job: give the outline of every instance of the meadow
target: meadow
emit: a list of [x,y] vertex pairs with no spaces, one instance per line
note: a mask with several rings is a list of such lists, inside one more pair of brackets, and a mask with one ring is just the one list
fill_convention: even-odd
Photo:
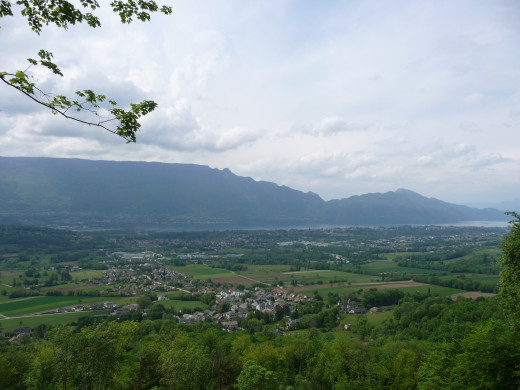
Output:
[[349,264],[344,266],[345,269],[354,271],[356,270],[372,272],[383,273],[395,273],[418,274],[425,274],[440,273],[443,271],[408,267],[399,267],[395,261],[389,260],[375,260],[365,264],[359,265],[355,265]]
[[314,286],[304,290],[300,290],[297,292],[306,295],[313,295],[317,291],[322,296],[326,297],[329,293],[340,294],[345,294],[373,288],[383,289],[397,288],[404,292],[413,293],[417,292],[422,293],[429,293],[433,295],[448,296],[463,292],[463,290],[433,285],[427,285],[411,283],[409,287],[403,286],[403,284],[397,283],[393,284],[389,284],[382,282],[383,283],[350,286],[346,285],[345,286],[327,287],[319,288],[319,286]]
[[202,264],[189,264],[185,266],[167,266],[171,269],[184,274],[192,278],[197,279],[208,279],[230,277],[236,276],[232,272],[225,269],[217,268],[212,268],[206,265]]
[[4,303],[0,303],[0,314],[8,317],[17,316],[47,311],[52,311],[59,307],[63,307],[89,303],[94,302],[104,302],[106,301],[117,302],[121,301],[121,298],[105,297],[89,297],[67,296],[35,296],[37,297],[22,298]]
[[27,327],[34,328],[40,325],[57,326],[71,323],[76,321],[80,318],[93,316],[96,312],[85,311],[85,312],[58,313],[50,314],[45,314],[28,317],[23,317],[7,319],[0,319],[0,330],[3,332],[14,332],[15,328]]
[[70,276],[71,276],[73,280],[77,280],[79,281],[91,279],[96,278],[103,278],[106,271],[102,270],[78,270],[80,271],[76,271],[70,272]]
[[189,301],[170,299],[171,300],[167,300],[158,302],[158,304],[160,304],[164,306],[164,307],[168,309],[173,307],[176,311],[187,309],[193,310],[195,308],[201,308],[203,311],[209,307],[200,301]]
[[247,271],[240,271],[236,273],[261,282],[273,284],[282,282],[286,285],[291,283],[294,279],[299,284],[309,285],[320,284],[336,283],[340,281],[347,283],[372,282],[376,282],[382,279],[377,276],[357,274],[342,271],[330,270],[325,270],[303,269],[299,271],[289,271],[290,267],[286,265],[248,265]]

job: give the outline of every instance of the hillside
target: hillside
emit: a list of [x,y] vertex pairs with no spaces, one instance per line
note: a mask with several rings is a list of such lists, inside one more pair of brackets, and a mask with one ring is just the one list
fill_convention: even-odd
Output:
[[243,227],[275,227],[333,225],[372,225],[449,223],[474,220],[505,220],[503,213],[492,209],[480,210],[428,198],[408,190],[364,195],[326,202],[314,193],[306,193],[273,183],[237,176],[227,169],[221,170],[198,165],[132,162],[95,161],[75,159],[35,158],[14,158],[0,157],[0,224],[11,223],[97,227],[132,227],[173,230],[182,229],[225,229]]

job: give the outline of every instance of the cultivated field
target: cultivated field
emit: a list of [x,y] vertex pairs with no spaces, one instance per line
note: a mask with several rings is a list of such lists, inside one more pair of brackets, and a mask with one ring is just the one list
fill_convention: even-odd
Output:
[[82,317],[88,317],[92,316],[96,313],[87,311],[85,312],[77,312],[54,314],[48,314],[31,316],[0,320],[0,326],[3,332],[14,332],[14,328],[28,327],[33,328],[43,324],[45,325],[56,326],[64,324],[68,324],[77,320]]
[[404,281],[400,282],[387,283],[383,282],[379,283],[361,284],[348,286],[312,286],[306,289],[299,289],[294,291],[300,293],[307,295],[312,295],[316,290],[322,296],[327,296],[328,292],[339,294],[343,294],[361,290],[375,288],[379,290],[391,289],[395,289],[397,288],[405,292],[414,293],[414,292],[427,293],[428,291],[432,294],[443,296],[447,296],[463,292],[462,290],[451,288],[414,282],[412,281]]
[[231,277],[235,275],[232,272],[225,269],[216,268],[212,268],[206,265],[202,264],[189,264],[185,266],[167,266],[171,269],[189,276],[195,279],[214,279],[216,278]]
[[[422,274],[439,273],[439,270],[433,270],[416,268],[408,267],[399,267],[394,261],[390,260],[376,260],[360,266],[359,267],[360,270],[365,271],[383,273],[401,273],[418,274]],[[346,269],[351,269],[353,270],[358,269],[358,266],[352,265],[345,265]]]
[[209,307],[200,301],[194,301],[172,300],[165,300],[167,301],[163,301],[157,302],[162,305],[166,308],[170,308],[172,307],[176,310],[188,309],[201,308],[203,311]]
[[7,317],[19,316],[31,313],[36,313],[48,311],[52,311],[59,307],[64,307],[95,302],[102,302],[109,301],[117,303],[123,299],[121,298],[107,297],[88,297],[66,296],[38,296],[34,297],[22,298],[9,302],[0,304],[0,314]]
[[252,266],[248,265],[247,271],[240,271],[236,273],[256,281],[271,284],[277,284],[282,282],[287,286],[294,280],[296,284],[312,285],[332,283],[345,283],[374,282],[382,280],[378,276],[356,274],[348,272],[329,270],[321,270],[303,269],[299,271],[289,271],[289,266],[272,265],[258,266]]

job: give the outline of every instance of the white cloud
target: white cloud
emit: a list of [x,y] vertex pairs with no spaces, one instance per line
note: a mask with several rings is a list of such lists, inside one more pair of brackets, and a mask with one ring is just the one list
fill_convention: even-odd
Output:
[[372,126],[368,124],[348,122],[342,117],[335,116],[333,117],[327,117],[322,119],[316,123],[309,125],[298,124],[292,127],[292,132],[299,132],[306,134],[317,136],[330,136],[338,134],[338,133],[354,131],[366,131]]

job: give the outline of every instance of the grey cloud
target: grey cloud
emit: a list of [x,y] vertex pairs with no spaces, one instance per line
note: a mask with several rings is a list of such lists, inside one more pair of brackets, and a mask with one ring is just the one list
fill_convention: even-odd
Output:
[[488,154],[476,155],[469,159],[465,165],[476,171],[483,168],[488,168],[498,164],[506,163],[511,162],[511,159],[505,158],[501,154],[497,153],[490,153]]
[[332,177],[342,178],[346,177],[361,169],[366,169],[376,164],[379,160],[372,153],[362,152],[348,153],[341,151],[319,151],[309,155],[280,164],[283,169],[290,173],[305,175],[314,178]]
[[372,127],[372,125],[364,123],[347,122],[344,118],[337,116],[327,117],[311,125],[305,124],[297,124],[293,126],[293,131],[305,134],[323,136],[332,136],[343,132],[360,131],[366,131]]
[[192,113],[190,105],[185,101],[179,101],[174,105],[160,111],[153,121],[147,122],[145,130],[140,134],[138,142],[143,144],[156,146],[178,151],[197,151],[202,150],[218,152],[234,149],[246,144],[254,142],[262,136],[263,132],[259,129],[255,129],[242,127],[238,127],[217,131],[209,130],[203,127],[199,119]]
[[436,147],[425,153],[421,153],[417,160],[420,165],[428,167],[434,167],[451,164],[457,161],[457,165],[474,170],[502,163],[510,162],[511,160],[503,157],[500,153],[482,153],[473,145],[465,144],[453,145],[455,146],[436,145]]
[[479,126],[475,123],[470,121],[464,121],[459,124],[459,128],[462,130],[474,133],[475,132],[479,132],[480,130]]

